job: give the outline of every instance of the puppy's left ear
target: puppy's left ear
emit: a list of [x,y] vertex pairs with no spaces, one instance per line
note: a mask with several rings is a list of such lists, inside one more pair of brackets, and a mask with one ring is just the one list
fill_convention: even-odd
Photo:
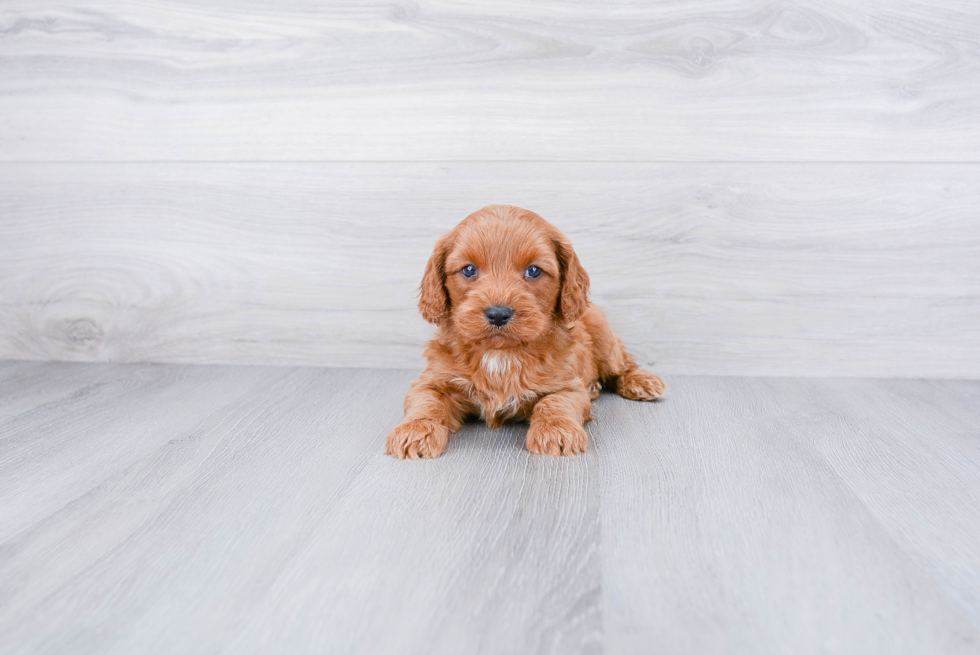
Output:
[[419,309],[422,316],[426,321],[435,324],[441,323],[447,315],[450,305],[449,295],[445,287],[445,263],[450,247],[450,235],[445,235],[438,240],[426,266],[420,287]]
[[561,288],[556,312],[564,322],[573,322],[579,320],[587,310],[589,302],[588,297],[590,285],[589,276],[582,266],[569,240],[563,235],[552,238],[561,270]]

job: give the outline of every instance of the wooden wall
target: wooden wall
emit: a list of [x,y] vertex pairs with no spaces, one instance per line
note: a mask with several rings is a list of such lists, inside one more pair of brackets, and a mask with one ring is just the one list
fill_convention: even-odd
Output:
[[570,235],[593,279],[593,296],[640,359],[667,373],[944,377],[980,377],[980,6],[972,0],[870,2],[424,2],[418,3],[238,2],[6,0],[0,7],[0,358],[102,361],[161,361],[417,367],[429,328],[415,312],[415,290],[433,240],[468,213],[488,203],[514,203],[539,212]]

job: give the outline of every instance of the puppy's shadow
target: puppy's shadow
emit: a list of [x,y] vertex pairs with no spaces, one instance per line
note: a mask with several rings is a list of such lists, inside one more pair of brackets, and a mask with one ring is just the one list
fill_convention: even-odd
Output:
[[[462,428],[450,437],[447,454],[478,453],[502,453],[527,452],[525,445],[529,422],[509,422],[498,428],[491,428],[481,419],[474,417],[468,417]],[[663,398],[652,401],[640,402],[623,398],[614,392],[603,390],[597,399],[593,401],[591,411],[593,419],[584,425],[589,437],[590,451],[603,438],[603,427],[615,430],[616,420],[628,415],[651,421],[651,425],[659,424],[657,406],[664,402]]]
[[[489,428],[483,420],[468,420],[458,432],[451,435],[446,454],[477,454],[512,455],[516,453],[532,454],[526,449],[526,436],[530,425],[526,422],[507,423],[498,428]],[[590,437],[590,445],[595,437],[590,422],[584,426]],[[533,455],[535,457],[553,458],[547,456]]]
[[528,424],[524,422],[508,423],[498,428],[491,428],[481,419],[468,419],[461,429],[450,437],[448,451],[462,453],[466,452],[493,453],[504,454],[518,452],[524,450]]

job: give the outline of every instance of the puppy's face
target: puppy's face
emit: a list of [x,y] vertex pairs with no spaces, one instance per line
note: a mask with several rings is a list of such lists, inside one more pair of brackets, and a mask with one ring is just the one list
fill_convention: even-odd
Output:
[[420,309],[425,319],[438,324],[449,323],[462,341],[495,349],[515,347],[544,339],[552,330],[556,321],[570,322],[579,319],[587,305],[588,279],[568,241],[557,229],[532,212],[509,206],[490,206],[471,215],[438,241],[423,278]]

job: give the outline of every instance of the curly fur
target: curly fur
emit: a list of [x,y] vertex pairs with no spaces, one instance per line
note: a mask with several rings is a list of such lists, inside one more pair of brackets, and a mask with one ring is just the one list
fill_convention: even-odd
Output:
[[[405,398],[405,420],[389,433],[385,451],[400,458],[438,457],[446,449],[450,433],[457,431],[467,417],[478,416],[493,428],[512,420],[530,420],[525,446],[535,454],[570,455],[587,451],[588,439],[583,424],[590,419],[591,402],[603,386],[633,400],[657,400],[666,387],[660,378],[640,368],[611,329],[602,310],[588,301],[589,279],[567,237],[535,213],[512,206],[491,205],[472,214],[438,240],[425,269],[420,289],[419,307],[422,317],[439,328],[424,352],[429,363]],[[502,327],[492,325],[483,313],[491,304],[512,307],[514,317]],[[538,279],[526,278],[525,271],[532,263],[543,271]],[[472,279],[464,277],[460,271],[469,264],[479,271]]]

